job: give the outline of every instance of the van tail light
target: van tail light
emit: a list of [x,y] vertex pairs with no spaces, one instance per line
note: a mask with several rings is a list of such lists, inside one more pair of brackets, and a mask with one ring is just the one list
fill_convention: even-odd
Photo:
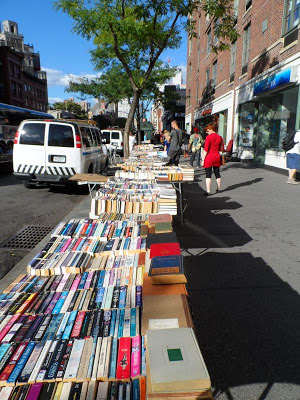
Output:
[[17,144],[18,142],[19,135],[19,131],[16,131],[14,140],[14,144]]
[[82,148],[82,144],[80,135],[76,135],[76,148]]

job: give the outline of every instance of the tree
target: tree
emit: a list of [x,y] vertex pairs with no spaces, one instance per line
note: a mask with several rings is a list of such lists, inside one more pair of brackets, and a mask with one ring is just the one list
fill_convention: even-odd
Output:
[[126,158],[129,152],[128,141],[128,135],[133,121],[136,108],[141,94],[145,88],[151,76],[153,70],[159,61],[162,53],[166,48],[173,49],[179,47],[181,40],[181,34],[186,27],[193,35],[194,19],[188,17],[202,9],[206,13],[212,18],[217,18],[219,22],[217,33],[219,37],[219,46],[222,50],[226,45],[227,40],[234,40],[236,36],[235,25],[232,9],[232,0],[99,0],[56,0],[55,6],[68,14],[74,21],[73,31],[88,39],[92,39],[96,47],[92,52],[92,58],[96,64],[102,68],[108,68],[117,62],[122,65],[128,77],[133,93],[131,107],[125,128],[124,137],[124,152]]
[[92,79],[82,78],[76,80],[70,81],[69,85],[66,90],[68,92],[79,93],[80,98],[86,98],[87,96],[96,98],[103,97],[110,103],[113,103],[115,108],[114,117],[115,121],[118,117],[118,103],[122,100],[132,97],[132,90],[127,75],[120,65],[115,65],[102,74],[99,78]]

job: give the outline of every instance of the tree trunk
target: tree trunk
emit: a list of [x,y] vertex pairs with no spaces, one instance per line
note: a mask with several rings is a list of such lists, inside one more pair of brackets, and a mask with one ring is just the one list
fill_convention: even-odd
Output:
[[115,102],[114,105],[114,111],[112,121],[113,127],[116,123],[116,121],[118,117],[118,102]]
[[139,146],[141,143],[141,128],[140,130],[141,123],[140,106],[140,102],[138,99],[137,110],[137,126],[138,142]]
[[134,117],[138,103],[139,97],[139,91],[135,90],[134,91],[133,98],[130,109],[128,117],[126,121],[124,133],[124,158],[128,158],[129,156],[129,133],[131,129],[132,124],[134,120]]

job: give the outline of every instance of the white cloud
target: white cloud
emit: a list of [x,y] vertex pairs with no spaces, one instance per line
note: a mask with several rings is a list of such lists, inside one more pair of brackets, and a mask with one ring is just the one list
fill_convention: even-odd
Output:
[[49,97],[48,100],[49,103],[52,104],[58,102],[63,102],[64,100],[63,98],[55,97]]
[[70,80],[75,80],[79,78],[83,78],[83,77],[91,79],[100,76],[100,73],[96,74],[83,74],[85,73],[77,74],[68,74],[60,70],[42,67],[42,69],[46,71],[47,73],[47,77],[48,87],[58,86],[62,86],[64,87],[68,86]]

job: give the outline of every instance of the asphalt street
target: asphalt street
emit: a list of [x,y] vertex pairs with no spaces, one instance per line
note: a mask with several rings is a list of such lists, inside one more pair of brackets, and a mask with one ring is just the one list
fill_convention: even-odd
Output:
[[205,178],[203,170],[197,170],[195,182],[184,185],[184,196],[188,205],[185,216],[185,223],[182,228],[177,220],[175,227],[181,246],[184,250],[184,266],[188,281],[188,291],[198,340],[212,380],[216,400],[300,400],[300,394],[300,251],[300,223],[299,212],[300,186],[287,185],[285,176],[262,169],[257,169],[237,163],[231,163],[222,168],[223,191],[208,198],[204,196]]
[[40,226],[53,227],[87,195],[85,194],[78,194],[77,190],[61,187],[49,188],[26,189],[21,181],[17,180],[12,174],[9,168],[1,167],[0,171],[0,249],[0,280],[10,270],[27,254],[29,250],[23,249],[3,248],[1,245],[7,239],[19,231],[26,226]]

